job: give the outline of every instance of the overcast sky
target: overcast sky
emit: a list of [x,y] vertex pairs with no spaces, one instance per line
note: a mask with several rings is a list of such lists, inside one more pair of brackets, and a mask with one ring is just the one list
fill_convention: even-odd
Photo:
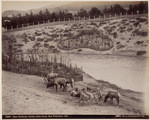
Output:
[[32,1],[3,1],[2,4],[2,11],[11,10],[23,10],[24,11],[32,9],[40,8],[45,6],[50,5],[53,7],[57,7],[58,5],[62,5],[68,3],[66,2],[54,1],[56,2],[49,1],[41,1],[43,2],[39,1],[34,1],[36,2]]

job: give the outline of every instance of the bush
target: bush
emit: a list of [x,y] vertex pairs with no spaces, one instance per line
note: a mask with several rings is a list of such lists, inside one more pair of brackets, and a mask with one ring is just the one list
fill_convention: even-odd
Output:
[[117,38],[117,33],[115,31],[113,34],[114,38]]
[[[72,78],[76,81],[83,81],[83,78],[82,71],[76,67],[72,67],[72,65],[70,64],[65,64],[69,62],[66,62],[64,65],[64,61],[61,57],[61,62],[59,63],[57,63],[58,59],[57,61],[58,58],[54,56],[51,59],[55,61],[50,62],[48,58],[48,56],[40,55],[32,53],[31,55],[30,53],[26,55],[30,56],[28,61],[24,61],[24,59],[23,59],[20,61],[14,58],[13,60],[13,64],[7,61],[9,60],[3,55],[2,69],[5,70],[14,72],[19,73],[34,75],[36,75],[44,77],[51,71],[52,71],[52,68],[54,68],[54,72],[57,72],[60,76],[65,78],[68,79]],[[41,59],[42,61],[41,63],[37,58]],[[19,54],[23,57],[21,58],[25,58],[22,55],[24,54]]]
[[143,36],[147,36],[148,34],[148,32],[146,31],[142,31],[140,35]]
[[115,47],[118,49],[120,49],[125,47],[127,46],[123,45],[120,44]]
[[118,44],[120,44],[120,42],[115,43]]
[[136,44],[139,45],[143,43],[145,41],[137,41]]
[[49,48],[51,49],[56,48],[52,45],[50,45]]
[[30,37],[28,37],[31,41],[35,41],[35,37],[28,36]]
[[127,28],[128,33],[129,32],[133,30],[133,28]]
[[103,30],[107,30],[111,27],[107,26],[103,28],[105,29]]
[[22,44],[17,44],[18,48],[19,47],[25,46]]
[[44,41],[44,39],[42,38],[37,38],[37,41],[40,42]]
[[82,49],[79,49],[76,51],[81,52],[82,52]]
[[136,29],[132,32],[133,36],[137,36],[135,35],[139,36],[143,36],[144,37],[148,35],[148,32],[146,31],[139,31],[139,29]]
[[40,47],[41,43],[35,43],[37,44],[33,45],[33,48]]
[[48,42],[53,40],[50,38],[45,38],[44,42]]
[[135,22],[135,23],[132,24],[137,27],[139,24],[139,22]]
[[142,55],[143,55],[147,53],[146,51],[138,51],[136,55],[139,55],[137,56]]
[[97,24],[93,22],[89,22],[91,23],[89,24],[97,27]]
[[136,18],[136,20],[138,20],[140,22],[146,22],[148,20],[144,18]]
[[43,35],[42,34],[42,33],[38,31],[37,30],[34,34],[37,36]]
[[48,48],[49,46],[50,45],[45,43],[44,46],[44,47]]
[[53,49],[53,53],[59,53],[61,51],[55,48]]
[[137,21],[133,20],[128,21],[131,23],[135,23]]

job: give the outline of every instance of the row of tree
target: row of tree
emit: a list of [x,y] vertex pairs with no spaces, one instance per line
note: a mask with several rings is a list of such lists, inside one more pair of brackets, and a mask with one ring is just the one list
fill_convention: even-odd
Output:
[[34,23],[35,24],[46,22],[53,22],[54,20],[56,21],[73,20],[74,18],[78,19],[80,17],[81,19],[85,17],[87,18],[91,17],[90,18],[98,17],[99,16],[119,14],[126,14],[126,13],[130,14],[134,13],[132,14],[138,13],[142,14],[144,13],[148,13],[148,3],[146,2],[140,2],[139,4],[135,5],[130,5],[128,10],[125,9],[125,8],[118,4],[113,5],[108,8],[105,7],[105,8],[101,10],[95,7],[93,7],[88,11],[84,9],[80,9],[76,14],[69,13],[67,10],[63,11],[53,12],[51,14],[47,8],[44,12],[40,10],[38,14],[33,14],[32,10],[29,15],[27,12],[24,17],[20,14],[19,14],[16,16],[13,15],[13,17],[2,17],[2,26],[9,29],[11,28],[11,26],[14,28],[18,27],[16,26],[21,27],[23,23],[24,24],[29,24],[29,25]]

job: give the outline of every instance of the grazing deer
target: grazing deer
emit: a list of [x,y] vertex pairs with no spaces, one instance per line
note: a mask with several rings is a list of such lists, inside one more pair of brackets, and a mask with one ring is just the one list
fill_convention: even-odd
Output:
[[113,98],[115,98],[117,102],[118,106],[119,104],[119,93],[117,92],[112,91],[108,92],[108,93],[105,97],[104,102],[106,102],[109,97],[111,101],[112,104],[113,102]]
[[53,86],[57,87],[56,88],[56,91],[57,93],[58,85],[63,86],[63,90],[64,92],[67,86],[67,80],[64,78],[54,78],[54,79],[50,81],[47,85],[47,88]]

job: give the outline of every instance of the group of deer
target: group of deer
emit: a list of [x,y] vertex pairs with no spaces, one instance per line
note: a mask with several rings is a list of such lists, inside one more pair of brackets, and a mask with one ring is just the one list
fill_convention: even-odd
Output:
[[[91,100],[95,100],[94,99],[99,101],[102,100],[103,100],[102,92],[97,86],[96,90],[95,88],[96,94],[94,94],[90,91],[93,91],[88,87],[86,88],[84,88],[80,90],[78,88],[74,88],[76,89],[72,91],[71,94],[73,97],[79,97],[80,98],[79,101],[81,103],[87,102]],[[108,91],[104,98],[104,104],[106,102],[109,97],[110,99],[111,105],[113,102],[113,98],[115,98],[117,102],[118,106],[119,104],[119,98],[120,94],[118,92],[114,91]]]
[[[44,79],[47,83],[47,88],[52,87],[54,87],[55,85],[56,91],[57,93],[58,87],[59,84],[61,89],[63,86],[63,91],[67,90],[67,84],[70,84],[73,89],[74,85],[74,79],[70,78],[71,79],[66,79],[62,77],[58,77],[58,74],[57,74],[53,72],[49,73]],[[75,97],[79,97],[79,101],[80,103],[83,102],[81,103],[85,102],[95,99],[101,100],[103,99],[102,96],[102,91],[98,88],[96,88],[97,94],[98,95],[93,95],[92,92],[89,91],[91,90],[88,86],[86,89],[84,88],[80,90],[77,87],[71,91],[71,96]],[[106,95],[104,99],[104,102],[106,102],[109,97],[110,99],[111,104],[113,102],[113,98],[115,98],[117,102],[118,106],[119,104],[119,94],[118,92],[110,91],[106,94]]]

